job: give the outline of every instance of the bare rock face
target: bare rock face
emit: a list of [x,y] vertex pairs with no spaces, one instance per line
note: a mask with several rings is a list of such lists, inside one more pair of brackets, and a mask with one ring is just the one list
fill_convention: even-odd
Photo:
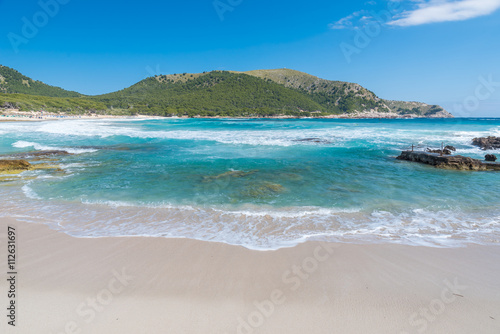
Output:
[[456,156],[443,156],[426,152],[404,151],[396,159],[402,160],[421,163],[433,166],[437,168],[445,169],[464,170],[484,171],[485,170],[500,170],[500,164],[486,164],[479,160],[458,155]]
[[485,156],[485,161],[491,162],[495,162],[497,159],[498,158],[494,155],[492,154],[488,154],[486,155]]
[[500,149],[500,137],[488,136],[490,137],[484,137],[474,138],[472,142],[473,145],[478,146],[482,149],[485,150]]

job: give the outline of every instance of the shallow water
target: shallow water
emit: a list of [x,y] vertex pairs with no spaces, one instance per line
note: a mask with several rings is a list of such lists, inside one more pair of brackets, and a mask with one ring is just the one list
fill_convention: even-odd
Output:
[[389,120],[235,120],[165,119],[161,120],[72,120],[29,123],[21,122],[0,124],[0,152],[5,154],[35,150],[62,149],[75,155],[56,158],[64,172],[30,171],[11,181],[0,182],[1,214],[18,216],[27,221],[43,221],[72,235],[86,237],[147,235],[151,236],[184,237],[242,245],[255,249],[273,249],[293,245],[310,238],[357,242],[393,242],[417,245],[458,246],[471,242],[483,244],[498,243],[500,234],[500,173],[448,171],[395,160],[395,156],[413,144],[438,148],[442,144],[456,146],[457,153],[481,159],[486,153],[471,145],[472,138],[491,135],[500,136],[500,119]]

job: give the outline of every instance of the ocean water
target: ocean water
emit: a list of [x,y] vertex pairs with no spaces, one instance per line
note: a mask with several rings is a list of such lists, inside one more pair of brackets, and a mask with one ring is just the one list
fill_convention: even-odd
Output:
[[177,237],[222,242],[262,250],[292,246],[310,239],[363,243],[385,242],[455,248],[469,243],[492,244],[500,242],[500,173],[439,170],[428,166],[399,161],[394,157],[412,145],[438,148],[442,144],[456,146],[457,153],[483,159],[485,152],[471,145],[472,138],[480,136],[500,136],[500,119],[323,120],[215,119],[182,119],[142,120],[124,119],[120,120],[75,120],[32,122],[0,122],[0,154],[55,149],[67,150],[73,155],[56,157],[50,163],[59,166],[60,170],[27,171],[18,176],[0,179],[0,216],[14,216],[27,222],[43,223],[76,237],[137,236]]

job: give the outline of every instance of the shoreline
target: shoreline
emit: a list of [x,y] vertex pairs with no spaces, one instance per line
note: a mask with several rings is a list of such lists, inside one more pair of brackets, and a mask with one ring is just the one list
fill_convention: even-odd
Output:
[[123,116],[109,115],[87,116],[80,116],[52,117],[31,118],[19,117],[4,117],[0,116],[0,122],[29,121],[27,122],[48,121],[73,120],[87,120],[110,119],[141,119],[146,120],[157,119],[161,120],[166,119],[239,119],[243,120],[250,119],[261,119],[290,120],[295,119],[299,120],[312,119],[354,119],[352,120],[389,119],[399,120],[408,119],[451,119],[449,118],[425,117],[384,117],[380,116],[368,117],[348,117],[344,115],[338,115],[315,117],[275,116],[277,117],[241,117],[233,116],[229,117],[223,116],[210,116],[196,117],[178,116],[174,117],[156,116],[143,115],[139,116]]
[[[19,272],[17,322],[16,328],[1,323],[5,333],[26,332],[37,327],[37,333],[60,333],[69,331],[87,333],[154,333],[160,328],[168,328],[171,333],[263,333],[274,334],[333,333],[416,333],[426,331],[430,333],[498,333],[500,329],[500,246],[472,246],[450,249],[385,244],[381,245],[307,242],[294,247],[265,252],[249,250],[239,246],[185,239],[169,239],[149,237],[84,239],[71,237],[41,224],[19,222],[12,218],[0,218],[0,240],[6,240],[7,225],[16,227]],[[1,280],[0,291],[7,291],[7,281]],[[1,265],[6,266],[6,256],[2,256]]]
[[[0,122],[5,121],[35,121],[75,119],[163,119],[188,119],[191,117],[185,116],[173,116],[169,117],[165,116],[139,115],[102,115],[98,114],[90,115],[86,114],[80,115],[69,115],[36,111],[24,112],[14,109],[0,111]],[[259,117],[259,116],[248,117],[238,116],[196,116],[190,118],[197,119],[452,119],[456,117],[433,117],[414,115],[399,115],[395,113],[388,113],[368,112],[366,113],[359,113],[332,115],[312,117],[313,116],[304,117],[283,115]]]
[[100,115],[96,114],[92,115],[71,115],[50,113],[32,112],[21,112],[18,110],[9,110],[5,111],[0,111],[0,122],[19,121],[26,121],[31,122],[53,120],[53,121],[60,120],[76,120],[80,119],[85,120],[108,119],[142,119],[146,120],[153,119],[161,119],[166,118],[161,116],[141,115]]

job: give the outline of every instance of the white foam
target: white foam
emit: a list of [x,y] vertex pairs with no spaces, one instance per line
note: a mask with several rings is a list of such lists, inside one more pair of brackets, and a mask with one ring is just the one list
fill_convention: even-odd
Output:
[[41,199],[41,197],[27,184],[21,188],[26,197],[32,199]]
[[192,210],[192,211],[196,210],[194,207],[185,205],[183,206],[175,205],[168,203],[150,203],[138,202],[134,203],[125,201],[98,200],[91,200],[86,199],[82,200],[82,204],[97,205],[101,205],[108,206],[114,208],[124,207],[135,208],[140,208],[163,209],[173,209],[188,210]]
[[13,142],[12,146],[17,148],[21,148],[32,147],[36,150],[59,150],[74,154],[79,154],[96,152],[98,150],[94,149],[83,149],[71,148],[61,147],[49,146],[41,144],[34,142],[20,141],[18,141],[14,143]]
[[257,250],[273,250],[285,247],[290,247],[309,240],[364,243],[383,242],[440,247],[456,247],[471,243],[485,244],[500,243],[500,211],[493,208],[479,213],[467,213],[458,208],[434,211],[429,209],[417,208],[398,213],[385,211],[340,210],[310,207],[270,208],[247,207],[243,210],[217,209],[165,203],[135,203],[123,201],[81,201],[84,203],[44,201],[34,201],[29,199],[39,199],[38,195],[27,185],[22,190],[25,197],[7,196],[10,200],[0,203],[0,209],[11,214],[23,214],[29,217],[54,222],[56,227],[64,232],[78,237],[143,236],[173,238],[185,238],[238,245]]
[[315,207],[300,207],[302,208],[271,209],[263,211],[259,209],[253,211],[247,210],[237,211],[225,210],[213,209],[214,211],[219,212],[230,215],[250,217],[260,217],[283,218],[296,218],[316,216],[328,216],[337,214],[342,213],[354,213],[359,212],[362,210],[357,208],[345,209],[331,209]]
[[[460,146],[469,146],[473,138],[482,136],[500,134],[500,127],[495,127],[482,131],[470,131],[458,130],[453,127],[449,129],[438,128],[434,129],[396,129],[385,125],[379,126],[332,122],[331,124],[325,122],[323,127],[316,129],[304,129],[299,127],[287,128],[266,127],[262,126],[255,130],[229,130],[225,129],[203,130],[184,130],[170,126],[178,123],[164,120],[160,123],[165,129],[152,131],[130,122],[135,120],[66,120],[58,122],[43,122],[25,125],[16,125],[8,129],[20,133],[37,133],[51,134],[59,136],[107,138],[113,136],[124,136],[132,138],[152,139],[171,139],[219,142],[224,144],[243,145],[274,146],[319,145],[315,143],[297,141],[297,139],[314,138],[331,142],[333,146],[349,146],[350,141],[369,140],[373,143],[397,145],[408,145],[412,143],[431,144],[437,145],[442,141],[449,145]],[[230,123],[226,119],[222,122]]]

